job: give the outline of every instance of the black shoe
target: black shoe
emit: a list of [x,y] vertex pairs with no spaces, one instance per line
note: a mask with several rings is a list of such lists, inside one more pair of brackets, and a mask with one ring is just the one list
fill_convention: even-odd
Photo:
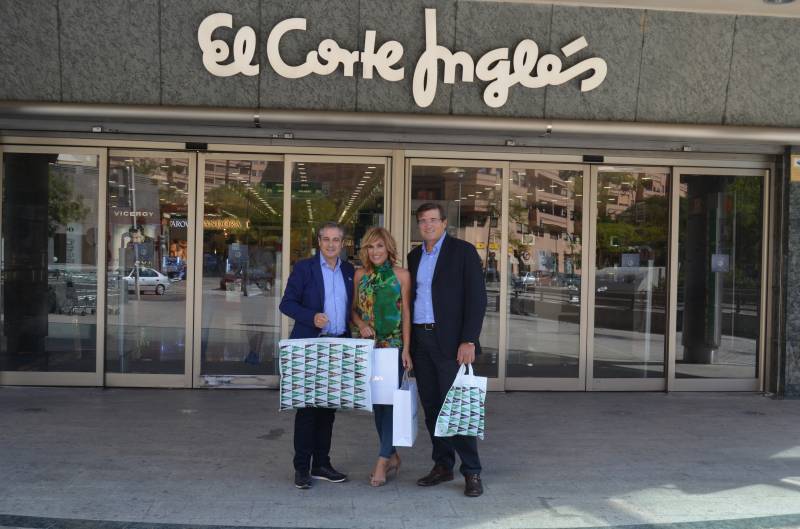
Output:
[[331,466],[322,466],[313,468],[311,469],[311,477],[315,479],[320,479],[335,483],[346,482],[348,477],[344,474],[337,471]]
[[465,496],[472,497],[480,497],[483,493],[483,488],[480,476],[479,474],[470,474],[465,476],[465,488],[464,492]]
[[308,471],[295,471],[295,477],[294,481],[296,488],[301,489],[307,489],[311,488],[312,484],[312,478]]
[[445,482],[454,480],[453,472],[445,467],[437,464],[433,468],[427,475],[417,480],[417,485],[426,487],[429,486],[433,486]]

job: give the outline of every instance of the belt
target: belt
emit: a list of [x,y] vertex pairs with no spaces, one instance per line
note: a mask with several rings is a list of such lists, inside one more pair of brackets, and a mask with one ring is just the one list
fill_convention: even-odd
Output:
[[335,335],[329,334],[320,334],[319,337],[321,338],[325,337],[336,338],[344,338],[348,337],[346,333],[342,334]]
[[419,324],[415,323],[413,327],[423,330],[427,331],[431,331],[435,330],[436,324],[434,323],[423,323]]

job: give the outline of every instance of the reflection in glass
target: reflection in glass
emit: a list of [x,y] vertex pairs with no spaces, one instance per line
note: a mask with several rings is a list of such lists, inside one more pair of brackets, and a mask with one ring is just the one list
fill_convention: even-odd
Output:
[[680,189],[678,297],[676,355],[676,378],[757,378],[758,337],[760,325],[762,210],[763,180],[757,176],[722,176],[702,175],[681,175]]
[[534,377],[575,378],[579,377],[581,288],[583,172],[579,170],[557,169],[512,169],[509,197],[509,264],[510,272],[507,377]]
[[4,175],[2,201],[2,323],[0,327],[0,371],[92,372],[96,370],[96,341],[98,157],[93,155],[4,153]]
[[292,167],[291,214],[291,252],[290,261],[292,265],[298,260],[314,255],[316,251],[316,230],[323,222],[334,221],[344,225],[346,230],[343,253],[357,266],[358,244],[369,227],[384,225],[384,184],[385,166],[380,164],[298,162]]
[[189,178],[189,158],[111,157],[109,161],[107,229],[107,260],[108,280],[107,295],[106,370],[113,373],[143,373],[180,374],[184,373],[187,263],[190,258],[188,247],[192,218],[188,212]]
[[658,378],[664,376],[668,232],[669,220],[669,173],[667,169],[649,168],[601,167],[598,172],[597,189],[597,223],[594,338],[594,378]]
[[277,374],[274,359],[280,332],[280,316],[278,310],[281,288],[281,278],[283,206],[283,163],[270,161],[226,160],[208,160],[204,166],[205,200],[203,226],[202,305],[201,375],[252,375]]
[[447,212],[447,234],[467,241],[475,246],[482,261],[485,275],[488,301],[487,312],[483,325],[480,341],[483,354],[476,359],[475,372],[483,376],[498,377],[500,283],[504,275],[499,266],[500,259],[501,227],[500,219],[501,205],[502,169],[492,167],[482,168],[449,166],[412,166],[411,210],[408,218],[412,247],[422,244],[414,213],[417,207],[426,202],[440,203]]

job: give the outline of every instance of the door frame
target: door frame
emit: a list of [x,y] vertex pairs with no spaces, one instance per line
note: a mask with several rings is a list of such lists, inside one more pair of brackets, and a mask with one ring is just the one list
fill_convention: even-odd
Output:
[[[252,387],[277,388],[279,384],[279,375],[202,375],[203,291],[203,258],[203,221],[205,217],[206,169],[206,162],[214,160],[231,161],[260,161],[285,163],[285,157],[281,155],[214,152],[202,152],[197,155],[197,185],[194,230],[194,246],[193,261],[199,265],[195,266],[194,295],[195,302],[192,318],[193,325],[192,358],[193,367],[192,388],[219,387]],[[283,256],[288,253],[285,249],[281,254],[280,275],[276,274],[276,285],[280,285],[279,292],[283,293],[285,281],[288,277],[285,273]],[[281,314],[277,321],[279,328],[279,336],[283,337],[285,319]],[[287,240],[285,219],[289,216],[283,213],[282,240]],[[224,381],[224,385],[210,384],[209,381],[217,379]],[[283,206],[286,206],[286,194],[284,190]],[[284,186],[286,185],[284,172]]]
[[[554,391],[582,391],[586,390],[587,366],[587,341],[588,312],[587,303],[581,303],[579,321],[579,368],[578,377],[574,378],[520,377],[510,377],[506,376],[504,386],[505,390]],[[579,170],[583,173],[582,206],[582,213],[581,288],[581,300],[589,300],[588,272],[594,268],[590,266],[588,247],[589,242],[590,226],[587,224],[590,198],[588,190],[591,183],[591,169],[589,164],[573,163],[567,163],[511,161],[510,166],[510,173],[516,170],[539,169],[568,169]],[[507,314],[506,319],[506,327],[510,327]],[[504,353],[507,357],[508,353],[507,348]],[[510,197],[505,197],[508,202]]]
[[[665,308],[667,321],[665,325],[665,349],[663,357],[664,376],[656,378],[600,378],[594,377],[594,350],[596,271],[597,239],[598,191],[599,173],[602,167],[612,166],[624,168],[656,168],[668,170],[668,180],[671,190],[674,186],[673,167],[659,164],[650,164],[644,162],[639,164],[623,163],[608,163],[592,165],[591,170],[589,229],[590,236],[588,249],[590,269],[587,282],[589,287],[587,310],[588,314],[588,322],[586,331],[587,351],[587,362],[586,391],[665,391],[667,387],[666,379],[669,368],[667,354],[670,338],[668,330],[671,308],[668,304]],[[669,267],[672,263],[668,248],[667,263]],[[667,295],[671,290],[671,284],[667,284]],[[667,234],[667,242],[670,236],[669,230]]]
[[[192,387],[193,371],[193,356],[191,348],[193,343],[193,317],[195,301],[194,286],[196,262],[191,258],[187,264],[187,276],[184,329],[184,374],[116,373],[104,372],[105,387],[149,387],[188,388]],[[188,159],[187,174],[188,191],[187,210],[189,218],[187,222],[187,230],[196,228],[191,216],[196,215],[197,183],[197,153],[192,151],[159,150],[109,149],[106,169],[112,157],[121,157],[140,158],[145,157],[162,158],[166,157]],[[195,256],[195,234],[187,233],[187,255]],[[104,181],[103,203],[105,212],[107,208],[106,200],[108,192],[107,177]],[[104,318],[103,332],[104,336],[103,359],[105,361],[105,351],[106,323]],[[109,265],[103,256],[103,268],[106,273]],[[104,297],[108,294],[107,281],[104,285]],[[103,224],[104,241],[108,226]]]
[[[669,338],[668,345],[669,371],[667,381],[669,391],[760,391],[763,387],[765,362],[765,348],[767,341],[767,297],[769,250],[770,170],[766,169],[733,169],[684,166],[674,166],[673,170],[672,205],[671,210],[670,267],[669,318],[668,327]],[[677,332],[677,305],[679,222],[679,201],[680,177],[685,174],[716,176],[750,176],[762,178],[762,229],[760,306],[759,311],[759,337],[757,341],[757,375],[753,378],[676,378]]]
[[508,160],[464,158],[406,158],[405,190],[403,194],[405,210],[409,214],[402,219],[402,241],[401,246],[407,254],[410,250],[413,228],[410,222],[411,208],[412,174],[414,166],[431,166],[440,167],[456,165],[463,167],[478,168],[497,168],[502,170],[501,181],[500,227],[501,231],[501,238],[499,266],[501,271],[500,290],[500,308],[498,316],[498,342],[497,377],[488,377],[487,391],[502,391],[506,390],[505,381],[507,351],[506,353],[508,314],[508,277],[504,277],[508,269],[508,201],[510,170],[511,165]]
[[92,386],[102,386],[104,381],[105,337],[105,303],[106,269],[105,263],[106,247],[105,237],[107,178],[108,164],[107,149],[99,147],[76,147],[55,144],[51,145],[0,145],[0,233],[2,233],[2,198],[5,180],[3,157],[5,153],[36,154],[72,154],[97,156],[98,168],[97,196],[95,202],[97,206],[97,239],[95,259],[96,272],[95,345],[95,370],[91,372],[42,372],[0,371],[0,385]]

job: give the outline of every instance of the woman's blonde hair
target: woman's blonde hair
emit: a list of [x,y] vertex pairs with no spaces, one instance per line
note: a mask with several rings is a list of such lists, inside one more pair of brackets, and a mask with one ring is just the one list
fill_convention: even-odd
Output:
[[382,240],[386,246],[387,254],[387,261],[394,267],[398,261],[396,246],[396,242],[389,231],[382,227],[373,227],[368,230],[362,238],[359,253],[359,257],[366,272],[369,273],[373,271],[373,265],[368,254],[368,247],[378,240]]

